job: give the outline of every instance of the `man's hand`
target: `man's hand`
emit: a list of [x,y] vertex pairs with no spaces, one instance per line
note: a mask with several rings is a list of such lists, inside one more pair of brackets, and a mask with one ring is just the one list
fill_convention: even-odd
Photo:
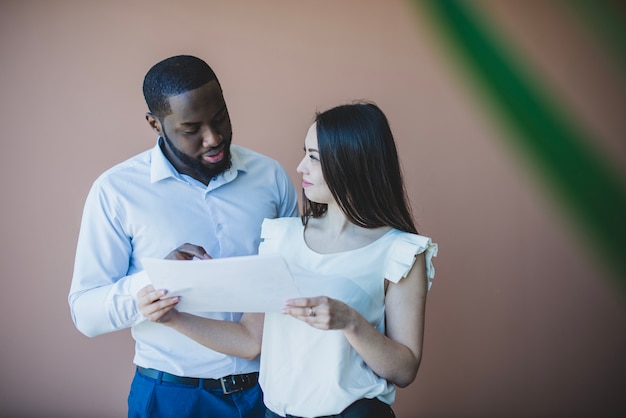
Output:
[[167,255],[164,259],[177,260],[192,260],[193,258],[204,259],[212,259],[212,257],[207,253],[203,247],[192,244],[186,243],[181,245]]

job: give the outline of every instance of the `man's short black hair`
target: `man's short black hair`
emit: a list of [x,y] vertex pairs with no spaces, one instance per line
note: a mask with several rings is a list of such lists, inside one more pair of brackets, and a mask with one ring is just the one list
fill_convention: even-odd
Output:
[[149,110],[156,118],[161,119],[168,115],[171,111],[169,104],[169,97],[184,93],[188,91],[196,89],[213,80],[219,82],[215,74],[209,65],[202,60],[196,57],[188,55],[178,55],[163,60],[156,64],[149,70],[144,79],[143,88],[144,97]]

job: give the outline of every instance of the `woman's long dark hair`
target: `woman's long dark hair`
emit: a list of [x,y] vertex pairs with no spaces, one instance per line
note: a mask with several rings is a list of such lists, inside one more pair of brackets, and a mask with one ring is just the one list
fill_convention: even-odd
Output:
[[[406,232],[417,233],[404,186],[396,147],[386,115],[374,104],[367,101],[339,106],[317,114],[315,119],[319,153],[323,176],[333,196],[346,216],[356,225],[367,228],[387,226]],[[303,212],[302,219],[305,226],[310,217],[316,218],[327,212],[327,205],[310,201],[303,193]]]

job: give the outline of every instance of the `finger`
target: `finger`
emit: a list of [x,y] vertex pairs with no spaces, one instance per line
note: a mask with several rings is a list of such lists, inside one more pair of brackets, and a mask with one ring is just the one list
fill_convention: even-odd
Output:
[[202,260],[209,260],[213,258],[201,248],[199,250],[195,249],[190,251],[182,250],[177,250],[174,255],[175,255],[176,259],[191,260],[196,258]]
[[165,257],[165,259],[176,260],[190,260],[194,258],[193,254],[191,254],[185,251],[179,249],[175,249],[177,250],[174,250]]
[[167,291],[162,289],[160,290],[156,290],[152,288],[151,290],[145,289],[140,290],[137,295],[137,303],[139,307],[147,306],[164,297],[167,293]]
[[155,290],[154,289],[153,285],[147,285],[139,290],[137,294],[137,298],[140,298],[145,296],[151,292]]
[[287,314],[302,320],[306,320],[306,322],[313,320],[317,317],[318,313],[315,306],[309,306],[305,307],[288,307],[283,309],[281,313]]
[[144,316],[153,321],[157,320],[176,305],[180,301],[180,297],[177,296],[158,300],[155,302],[147,305],[143,305],[140,310]]
[[198,253],[200,254],[195,256],[198,258],[201,259],[209,260],[213,258],[201,247],[200,247],[202,251]]
[[178,251],[182,252],[189,256],[194,257],[201,259],[211,259],[210,255],[206,251],[202,246],[197,245],[193,244],[186,243],[179,247],[178,246]]
[[298,298],[290,299],[285,302],[285,305],[289,307],[303,307],[316,306],[322,304],[326,298],[322,296],[317,297],[305,298]]
[[164,297],[168,293],[166,289],[161,289],[155,290],[157,289],[151,288],[153,289],[144,291],[142,295],[139,294],[143,292],[141,290],[138,294],[138,300],[140,303],[147,304],[151,303]]
[[159,299],[158,301],[154,302],[152,306],[155,308],[155,312],[166,309],[168,310],[172,307],[179,303],[181,297],[177,296],[173,296],[175,297],[171,297],[163,299]]

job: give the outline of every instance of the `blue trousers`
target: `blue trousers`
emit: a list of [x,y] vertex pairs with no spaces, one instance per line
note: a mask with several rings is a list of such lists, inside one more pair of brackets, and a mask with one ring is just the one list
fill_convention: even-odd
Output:
[[132,382],[128,402],[128,418],[198,418],[202,417],[211,418],[264,418],[265,410],[262,393],[258,384],[249,389],[227,395],[224,395],[221,389],[207,389],[166,382],[161,382],[142,375],[136,372]]

